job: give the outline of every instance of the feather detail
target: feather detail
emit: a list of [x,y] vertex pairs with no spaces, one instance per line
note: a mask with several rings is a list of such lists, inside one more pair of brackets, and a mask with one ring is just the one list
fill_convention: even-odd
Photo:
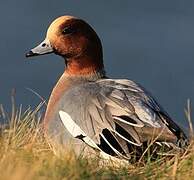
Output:
[[59,114],[62,122],[64,126],[73,137],[78,138],[82,140],[91,147],[100,151],[100,149],[93,140],[89,138],[86,134],[72,119],[70,115],[63,111],[59,111]]
[[111,144],[106,138],[103,134],[100,134],[100,135],[109,146],[118,156],[123,158],[126,159],[130,159],[130,158],[123,155],[116,149],[111,145]]
[[119,121],[128,125],[138,127],[143,127],[144,125],[141,121],[137,121],[136,119],[135,123],[132,123],[121,118],[122,117],[113,116],[115,120]]
[[[115,155],[121,158],[129,159],[131,151],[135,145],[138,147],[160,134],[157,140],[158,144],[169,146],[159,142],[167,141],[176,144],[177,140],[181,137],[181,133],[184,133],[169,117],[151,96],[138,85],[131,81],[125,80],[120,80],[104,79],[93,82],[84,83],[69,92],[69,94],[66,94],[66,98],[70,100],[69,104],[76,101],[76,109],[71,108],[66,101],[67,105],[62,107],[63,113],[59,112],[62,122],[64,117],[71,120],[63,122],[64,125],[73,137],[80,139],[93,148],[99,147],[101,151],[108,152],[107,149],[111,150],[110,154],[114,152]],[[78,126],[75,125],[74,129],[72,128],[73,124],[70,116],[71,114]],[[105,129],[109,132],[109,135],[103,133]],[[82,91],[82,95],[77,98],[77,96]],[[63,114],[65,110],[67,114]]]

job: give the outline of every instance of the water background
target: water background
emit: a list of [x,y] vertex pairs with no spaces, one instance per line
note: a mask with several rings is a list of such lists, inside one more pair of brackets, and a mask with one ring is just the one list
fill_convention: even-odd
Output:
[[16,88],[16,95],[17,105],[22,104],[26,107],[30,105],[34,108],[41,100],[26,88],[31,88],[42,96],[47,99],[54,85],[64,70],[64,63],[62,59],[54,55],[47,55],[30,59],[26,59],[24,55],[28,50],[36,45],[44,39],[47,28],[51,21],[58,16],[66,14],[77,16],[84,19],[92,25],[102,40],[104,52],[104,60],[107,73],[111,78],[128,78],[138,82],[151,92],[172,117],[178,121],[181,125],[186,126],[184,111],[187,98],[190,98],[194,104],[194,1],[190,0],[185,1],[181,0],[166,0],[158,1],[154,0],[118,1],[96,1],[86,0],[82,1],[62,0],[21,0],[17,1],[9,0],[1,0],[0,5],[0,104],[3,104],[8,111],[10,108],[10,93],[12,88]]

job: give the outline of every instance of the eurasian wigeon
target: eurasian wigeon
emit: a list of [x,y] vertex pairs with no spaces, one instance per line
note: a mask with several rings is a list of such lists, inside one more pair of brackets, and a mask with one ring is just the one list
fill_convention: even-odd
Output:
[[62,16],[53,21],[49,27],[47,33],[45,40],[39,45],[26,54],[27,57],[41,55],[50,53],[54,53],[63,57],[66,67],[61,77],[54,88],[51,94],[44,119],[44,129],[46,135],[52,143],[56,150],[60,147],[65,150],[71,146],[76,153],[80,153],[84,148],[89,149],[93,149],[101,153],[122,158],[129,159],[134,150],[140,150],[142,146],[151,141],[160,145],[175,146],[182,146],[187,139],[186,135],[183,131],[169,116],[146,90],[138,84],[130,80],[124,79],[111,79],[106,76],[103,63],[103,54],[101,42],[98,36],[92,27],[83,20],[72,16]]

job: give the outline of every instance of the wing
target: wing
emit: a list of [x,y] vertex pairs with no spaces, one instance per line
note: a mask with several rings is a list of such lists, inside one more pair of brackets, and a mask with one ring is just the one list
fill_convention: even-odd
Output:
[[[77,101],[81,108],[76,108],[77,113],[72,113],[72,110],[68,112],[68,108],[63,108],[81,128],[85,134],[91,138],[97,145],[101,149],[105,152],[111,155],[124,156],[129,159],[131,151],[130,150],[132,146],[141,146],[145,142],[157,138],[158,141],[164,141],[176,143],[180,139],[186,139],[184,132],[179,127],[158,104],[150,95],[150,94],[141,87],[132,81],[128,80],[123,80],[103,79],[93,82],[85,83],[76,88],[75,92],[71,91],[73,95],[72,98],[79,94],[80,101]],[[76,103],[73,99],[72,102]]]

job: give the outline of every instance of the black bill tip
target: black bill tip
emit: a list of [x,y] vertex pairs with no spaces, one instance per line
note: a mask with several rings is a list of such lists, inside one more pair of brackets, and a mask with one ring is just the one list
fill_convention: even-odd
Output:
[[38,54],[31,51],[28,52],[28,54],[27,52],[25,56],[28,57],[37,56]]

